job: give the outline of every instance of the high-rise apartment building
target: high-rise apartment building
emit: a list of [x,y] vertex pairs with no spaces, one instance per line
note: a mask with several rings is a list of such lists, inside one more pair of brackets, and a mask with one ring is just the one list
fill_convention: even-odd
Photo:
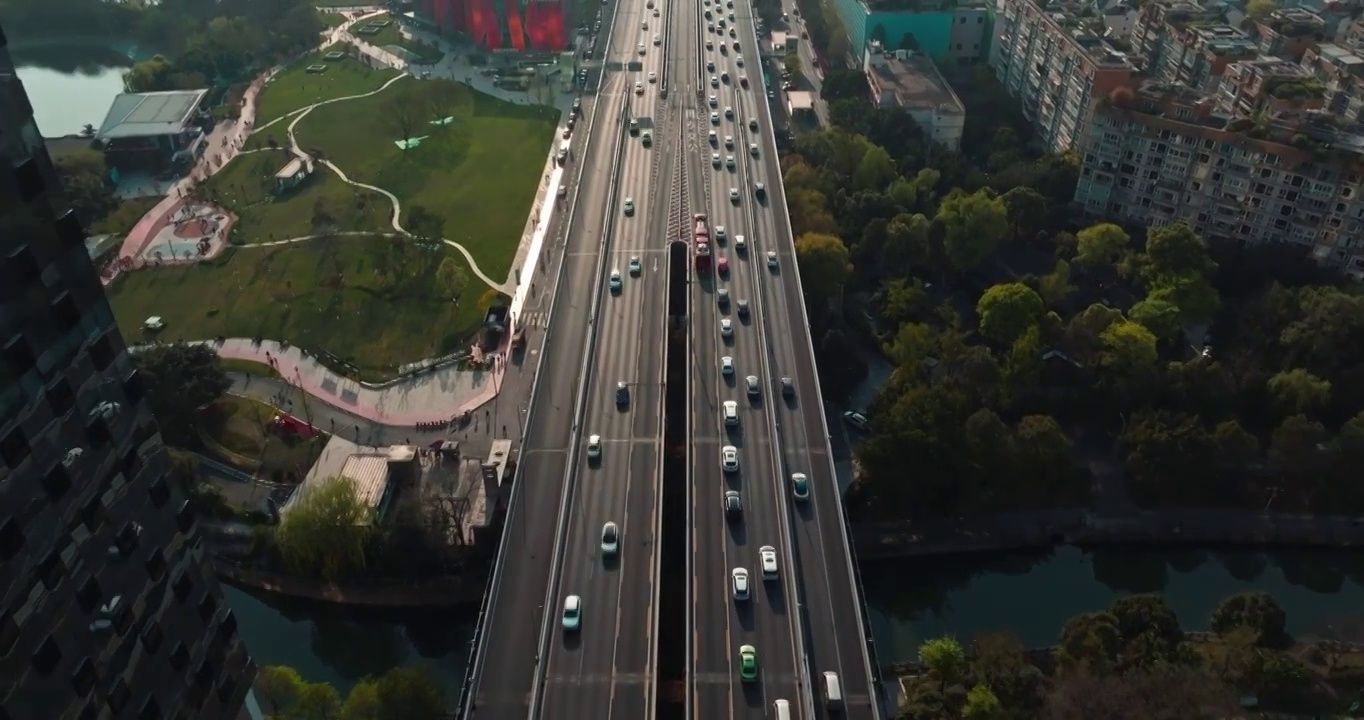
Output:
[[168,462],[157,427],[145,404],[146,382],[132,366],[84,243],[85,232],[65,203],[23,87],[16,76],[0,30],[0,601],[0,720],[212,720],[245,718],[254,670],[194,528],[195,519],[169,483]]
[[1033,124],[1039,140],[1050,151],[1059,152],[1073,149],[1080,144],[1089,128],[1094,104],[1114,89],[1131,84],[1136,68],[1129,56],[1095,33],[1086,14],[1088,10],[1076,4],[1055,2],[1039,4],[1036,0],[1000,0],[995,20],[996,38],[992,41],[989,64],[996,77],[1020,104],[1025,116]]

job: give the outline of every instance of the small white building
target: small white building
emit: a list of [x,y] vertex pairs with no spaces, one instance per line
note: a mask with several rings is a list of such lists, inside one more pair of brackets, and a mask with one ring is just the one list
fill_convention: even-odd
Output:
[[863,67],[875,104],[882,108],[900,108],[915,120],[929,139],[952,151],[959,151],[967,112],[962,103],[930,58],[923,54],[905,50],[887,51],[877,41],[869,43],[864,53]]

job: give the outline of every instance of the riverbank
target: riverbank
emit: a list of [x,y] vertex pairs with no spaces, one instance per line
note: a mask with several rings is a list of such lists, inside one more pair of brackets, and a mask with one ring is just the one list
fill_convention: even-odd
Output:
[[216,557],[213,562],[214,572],[221,581],[240,588],[288,598],[341,605],[375,608],[404,608],[477,606],[483,596],[488,577],[486,572],[472,571],[468,574],[420,579],[366,580],[347,582],[343,584],[315,581],[252,568]]
[[1044,549],[1060,545],[1087,547],[1144,545],[1232,545],[1248,547],[1315,548],[1349,549],[1364,546],[1364,518],[1263,513],[1228,510],[1175,510],[1141,513],[1119,517],[1102,517],[1083,509],[1058,509],[1008,514],[984,519],[865,524],[851,527],[859,561],[871,562],[940,555],[972,554]]

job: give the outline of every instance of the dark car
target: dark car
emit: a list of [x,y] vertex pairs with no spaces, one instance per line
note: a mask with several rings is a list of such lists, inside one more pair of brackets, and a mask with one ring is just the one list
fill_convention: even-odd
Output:
[[781,391],[783,396],[789,398],[795,396],[795,390],[793,380],[788,376],[783,376],[781,379]]
[[629,390],[627,384],[624,382],[617,382],[615,398],[617,405],[622,406],[628,405],[629,401]]

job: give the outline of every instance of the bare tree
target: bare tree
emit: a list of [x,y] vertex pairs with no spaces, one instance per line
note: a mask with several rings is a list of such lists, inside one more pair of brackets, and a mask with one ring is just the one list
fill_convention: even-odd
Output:
[[425,114],[410,95],[401,95],[390,107],[390,118],[394,129],[401,137],[405,149],[414,135],[419,122],[419,118]]

